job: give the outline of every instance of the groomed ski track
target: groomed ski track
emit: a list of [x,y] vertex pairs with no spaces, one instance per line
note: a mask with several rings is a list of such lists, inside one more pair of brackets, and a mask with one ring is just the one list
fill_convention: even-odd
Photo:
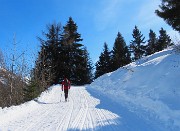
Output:
[[[64,97],[59,84],[50,88],[49,91],[43,93],[40,98],[36,101],[32,101],[23,105],[15,107],[14,108],[14,113],[16,112],[15,110],[21,110],[18,114],[14,114],[13,111],[5,113],[2,117],[4,117],[4,121],[0,121],[0,131],[8,130],[17,131],[40,131],[44,130],[49,131],[55,131],[78,130],[118,130],[119,120],[119,116],[116,114],[107,110],[95,107],[100,103],[100,100],[95,98],[88,93],[86,87],[72,87],[69,93],[69,101],[67,102],[64,101]],[[11,118],[11,114],[13,114],[12,117]]]

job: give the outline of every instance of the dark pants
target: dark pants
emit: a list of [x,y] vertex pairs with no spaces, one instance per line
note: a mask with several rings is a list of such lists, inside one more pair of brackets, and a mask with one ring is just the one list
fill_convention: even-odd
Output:
[[65,101],[68,97],[68,89],[64,89],[65,97]]

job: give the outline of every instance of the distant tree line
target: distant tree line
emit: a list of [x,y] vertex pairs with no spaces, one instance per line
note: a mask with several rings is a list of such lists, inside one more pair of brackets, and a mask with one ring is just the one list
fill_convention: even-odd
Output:
[[[96,67],[95,78],[96,78],[108,72],[113,71],[120,67],[124,66],[132,61],[137,60],[143,57],[143,56],[150,55],[154,53],[162,50],[173,44],[170,38],[167,34],[165,30],[162,28],[159,32],[159,37],[156,37],[155,31],[154,33],[151,29],[149,33],[149,38],[146,42],[145,39],[137,27],[136,25],[132,33],[133,39],[130,43],[129,47],[128,48],[120,32],[119,31],[117,37],[115,40],[114,46],[112,51],[109,51],[107,43],[104,43],[104,48],[102,53],[100,54],[99,59],[96,63]],[[155,10],[155,12],[159,17],[163,18],[165,22],[170,25],[173,29],[179,32],[180,32],[180,4],[179,0],[161,0],[161,5],[159,5],[160,9]],[[179,46],[177,46],[177,47],[179,51]],[[119,48],[117,45],[118,42]],[[130,58],[129,54],[130,55],[132,56]],[[178,42],[179,44],[179,40],[177,40]],[[125,59],[127,60],[122,60]]]
[[114,43],[113,49],[110,51],[106,42],[104,43],[103,52],[102,51],[100,55],[98,60],[95,65],[96,66],[95,77],[96,78],[106,73],[114,71],[121,67],[122,67],[128,64],[133,61],[137,60],[145,56],[153,54],[166,48],[169,46],[173,45],[173,44],[169,36],[163,28],[160,29],[159,33],[159,37],[156,36],[155,32],[152,32],[154,31],[150,29],[149,35],[149,39],[146,41],[145,42],[145,38],[136,25],[135,27],[132,34],[133,38],[128,47],[121,33],[119,31],[118,33]]

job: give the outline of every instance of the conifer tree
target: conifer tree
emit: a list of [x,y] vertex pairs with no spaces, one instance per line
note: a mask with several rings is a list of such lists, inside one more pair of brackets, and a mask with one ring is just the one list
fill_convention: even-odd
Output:
[[64,67],[65,67],[63,73],[63,74],[71,80],[73,84],[77,84],[75,83],[80,80],[76,79],[76,74],[75,74],[77,67],[78,69],[80,65],[80,63],[76,61],[78,61],[83,59],[82,54],[83,54],[83,50],[82,49],[83,45],[79,43],[78,42],[82,41],[81,36],[77,31],[77,27],[78,28],[76,24],[71,17],[70,17],[67,23],[63,28],[64,30],[62,36],[62,48],[65,56]]
[[168,36],[166,32],[162,27],[161,30],[159,32],[160,34],[158,38],[157,45],[157,51],[160,51],[168,47],[169,46],[173,45],[172,40],[171,42],[170,36]]
[[159,6],[161,10],[156,10],[155,12],[158,16],[162,18],[171,26],[172,26],[172,28],[176,30],[180,33],[180,1],[178,0],[162,0],[162,2],[160,6]]
[[120,67],[121,67],[130,63],[131,62],[130,53],[127,46],[126,45],[125,41],[120,32],[119,31],[115,40],[114,46],[112,52],[112,69],[113,71],[119,68]]
[[41,75],[42,76],[38,77],[41,81],[44,81],[41,83],[44,83],[44,86],[48,86],[54,84],[57,79],[57,69],[59,68],[58,65],[59,49],[60,46],[61,48],[61,35],[62,33],[61,24],[57,24],[55,23],[47,26],[47,33],[43,32],[43,35],[46,37],[43,39],[39,37],[38,39],[40,40],[41,44],[41,51],[39,52],[39,56],[37,61],[37,65],[38,71]]
[[36,85],[35,80],[34,80],[30,81],[30,82],[27,87],[26,86],[23,90],[24,96],[24,101],[29,101],[37,97],[37,96],[41,93],[36,91],[38,91],[37,88],[37,83]]
[[44,33],[45,39],[39,38],[39,39],[41,43],[41,50],[38,55],[38,59],[36,61],[36,65],[34,70],[35,76],[38,79],[37,84],[38,82],[38,87],[44,87],[39,91],[43,91],[47,87],[55,83],[60,83],[64,77],[65,76],[70,79],[72,84],[76,85],[80,85],[90,83],[92,80],[91,72],[92,70],[90,62],[90,58],[88,58],[88,52],[81,43],[78,42],[82,41],[81,36],[77,31],[77,26],[74,22],[71,17],[70,17],[67,23],[63,28],[63,30],[62,30],[60,25],[59,24],[55,24],[49,25],[47,29],[47,33]]
[[155,32],[154,33],[151,29],[149,33],[149,38],[146,48],[146,55],[150,55],[155,53],[157,50],[157,40]]
[[78,63],[75,64],[77,67],[74,73],[75,75],[76,85],[80,85],[89,84],[92,82],[93,78],[92,69],[93,69],[92,62],[89,56],[89,54],[86,48],[83,48],[82,56],[76,59],[76,62]]
[[[63,74],[64,74],[71,80],[72,84],[79,85],[85,84],[90,82],[92,78],[87,78],[88,76],[91,77],[90,73],[92,70],[90,66],[90,62],[88,58],[87,51],[81,43],[78,43],[83,40],[81,37],[81,35],[77,32],[77,28],[78,28],[76,24],[73,20],[72,17],[70,17],[67,23],[63,28],[64,30],[62,35],[62,48],[65,58],[66,58],[63,65],[64,69]],[[81,76],[85,75],[84,76],[84,77]]]
[[64,31],[62,35],[62,40],[64,45],[68,45],[77,44],[76,46],[80,46],[81,48],[82,44],[77,45],[79,44],[77,43],[81,41],[84,39],[82,39],[80,34],[77,32],[77,28],[78,28],[76,24],[73,20],[72,17],[69,17],[69,19],[66,25],[63,27]]
[[141,33],[137,27],[136,25],[135,28],[134,28],[132,36],[133,36],[134,40],[131,41],[130,44],[131,42],[130,46],[131,50],[134,54],[134,60],[138,60],[139,59],[144,55],[145,51],[145,46],[143,45],[145,42],[145,36],[144,38],[142,33],[141,35]]
[[110,52],[108,48],[108,46],[105,41],[104,46],[104,48],[102,53],[100,55],[99,59],[96,63],[96,65],[95,78],[97,78],[102,75],[111,71],[112,71],[111,67],[112,63],[111,65],[111,59]]

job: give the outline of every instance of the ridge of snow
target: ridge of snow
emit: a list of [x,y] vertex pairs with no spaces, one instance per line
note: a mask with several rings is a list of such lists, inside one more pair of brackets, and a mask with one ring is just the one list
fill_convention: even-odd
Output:
[[89,87],[101,92],[107,96],[111,99],[117,102],[121,105],[128,107],[131,111],[146,119],[153,121],[157,121],[162,124],[168,129],[180,129],[180,104],[178,100],[180,97],[180,80],[179,82],[180,74],[180,55],[175,52],[173,47],[167,49],[149,56],[143,58],[139,60],[121,68],[113,72],[105,74],[94,81]]

